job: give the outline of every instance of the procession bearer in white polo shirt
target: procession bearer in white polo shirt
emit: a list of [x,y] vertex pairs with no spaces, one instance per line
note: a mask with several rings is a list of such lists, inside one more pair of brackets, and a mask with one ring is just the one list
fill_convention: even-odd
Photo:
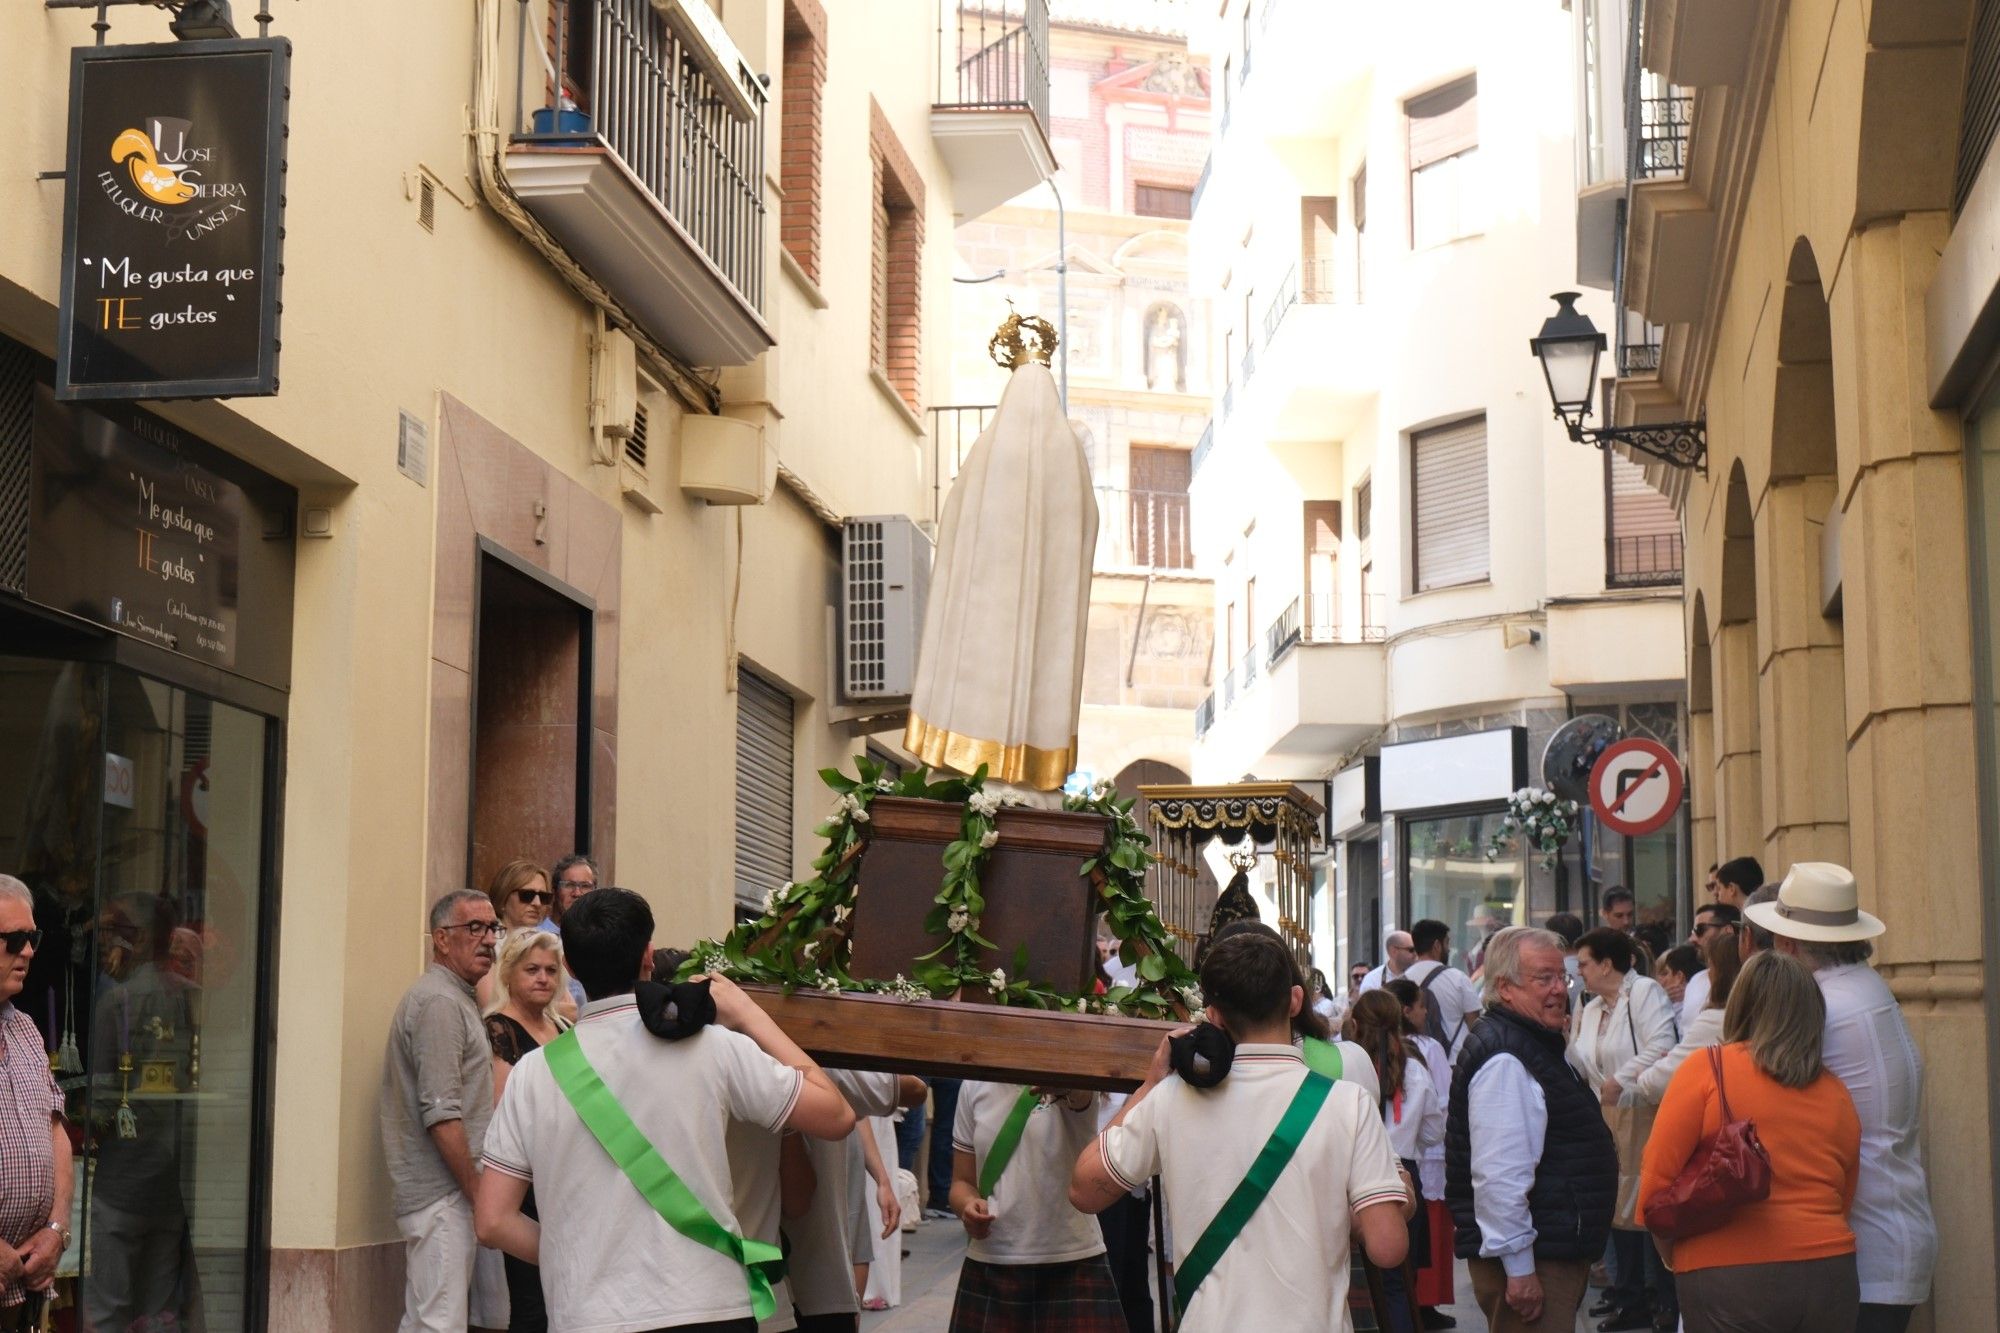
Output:
[[1216,1086],[1199,1090],[1169,1071],[1168,1044],[1164,1041],[1146,1080],[1111,1124],[1075,1162],[1069,1196],[1080,1210],[1096,1212],[1154,1174],[1161,1174],[1175,1253],[1175,1300],[1182,1308],[1181,1333],[1250,1329],[1265,1333],[1352,1329],[1347,1303],[1350,1238],[1358,1234],[1372,1262],[1385,1267],[1401,1264],[1407,1249],[1405,1210],[1411,1200],[1375,1105],[1359,1087],[1310,1071],[1291,1041],[1291,1019],[1306,1001],[1285,946],[1259,934],[1245,932],[1211,946],[1200,975],[1208,1020],[1235,1040],[1226,1074]]
[[[643,898],[622,889],[601,888],[579,899],[564,921],[565,958],[589,997],[572,1032],[524,1057],[514,1068],[489,1133],[474,1220],[479,1241],[540,1267],[552,1333],[651,1333],[661,1330],[755,1333],[756,1319],[775,1312],[770,1283],[780,1259],[779,1248],[746,1238],[734,1211],[725,1132],[731,1120],[837,1140],[852,1130],[853,1113],[825,1074],[730,981],[712,981],[715,1022],[673,1042],[653,1035],[641,1020],[632,990],[649,966],[653,917]],[[531,1182],[545,1230],[519,1210]]]
[[968,1080],[961,1087],[953,1132],[954,1174],[949,1203],[970,1236],[950,1324],[951,1333],[1125,1333],[1126,1323],[1101,1232],[1093,1217],[1072,1207],[1068,1190],[1071,1165],[1097,1134],[1099,1096],[1089,1091],[1058,1091]]

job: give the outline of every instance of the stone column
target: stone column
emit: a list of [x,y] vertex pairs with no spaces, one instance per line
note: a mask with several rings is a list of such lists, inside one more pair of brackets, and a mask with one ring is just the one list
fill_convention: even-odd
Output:
[[1766,629],[1760,695],[1764,753],[1761,799],[1768,825],[1766,871],[1773,879],[1797,861],[1818,860],[1848,864],[1845,691],[1841,623],[1822,614],[1822,539],[1824,517],[1835,496],[1835,478],[1826,476],[1771,485],[1759,510],[1757,563],[1760,571],[1760,624]]
[[1717,631],[1711,651],[1713,665],[1715,714],[1720,720],[1715,737],[1717,859],[1725,860],[1746,855],[1765,856],[1766,825],[1762,809],[1762,774],[1757,627],[1754,621],[1725,625]]
[[1987,1326],[1997,1308],[1987,1120],[1992,1089],[1986,1059],[1976,776],[1964,483],[1959,419],[1928,409],[1923,381],[1923,298],[1948,226],[1942,215],[1925,213],[1855,234],[1831,298],[1845,516],[1849,808],[1853,863],[1866,907],[1888,923],[1875,961],[1897,995],[1928,1067],[1924,1106],[1931,1193],[1942,1240],[1931,1315],[1937,1329]]

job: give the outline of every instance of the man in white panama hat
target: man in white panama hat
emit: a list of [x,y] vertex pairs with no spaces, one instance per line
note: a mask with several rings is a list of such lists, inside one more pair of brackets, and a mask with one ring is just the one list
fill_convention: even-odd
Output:
[[1794,955],[1813,969],[1827,1007],[1823,1062],[1849,1089],[1862,1125],[1862,1148],[1856,1194],[1848,1220],[1855,1234],[1862,1300],[1856,1333],[1902,1333],[1917,1305],[1928,1299],[1937,1250],[1937,1229],[1930,1206],[1918,1137],[1923,1066],[1890,987],[1867,963],[1884,923],[1858,907],[1858,887],[1851,870],[1831,863],[1806,862],[1793,865],[1773,900],[1746,905],[1745,920],[1771,933],[1776,950]]

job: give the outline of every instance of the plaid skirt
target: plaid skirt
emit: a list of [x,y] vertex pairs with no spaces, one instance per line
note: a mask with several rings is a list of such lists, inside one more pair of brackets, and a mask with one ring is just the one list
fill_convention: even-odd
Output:
[[1126,1333],[1126,1323],[1112,1274],[1103,1254],[1078,1261],[1037,1265],[998,1265],[965,1258],[950,1322],[951,1333]]

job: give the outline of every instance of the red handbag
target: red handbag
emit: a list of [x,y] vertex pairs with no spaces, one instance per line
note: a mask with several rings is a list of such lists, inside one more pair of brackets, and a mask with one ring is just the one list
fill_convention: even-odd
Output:
[[1768,1198],[1771,1180],[1770,1160],[1752,1122],[1733,1118],[1724,1085],[1720,1046],[1708,1048],[1724,1121],[1716,1133],[1699,1144],[1676,1178],[1644,1201],[1644,1221],[1648,1230],[1661,1238],[1679,1241],[1723,1226],[1739,1206]]

